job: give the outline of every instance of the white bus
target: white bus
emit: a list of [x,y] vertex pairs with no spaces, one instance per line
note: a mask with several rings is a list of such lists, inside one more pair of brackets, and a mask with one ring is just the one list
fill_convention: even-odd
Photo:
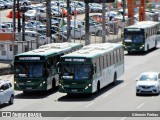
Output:
[[124,49],[128,51],[128,53],[132,52],[141,51],[148,51],[149,49],[156,48],[157,44],[157,35],[159,30],[160,24],[159,22],[149,21],[142,21],[140,22],[139,22],[134,25],[129,26],[124,28],[124,37],[123,41]]
[[116,83],[118,77],[119,78],[124,72],[124,55],[123,46],[122,44],[114,43],[100,43],[98,44],[93,44],[85,46],[79,50],[69,54],[62,56],[58,65],[59,77],[60,77],[59,92],[70,94],[77,93],[93,93],[106,86],[111,83]]

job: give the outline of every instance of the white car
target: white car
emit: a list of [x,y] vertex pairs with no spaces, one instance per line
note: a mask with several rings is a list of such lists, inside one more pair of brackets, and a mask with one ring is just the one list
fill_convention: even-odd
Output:
[[156,72],[146,72],[142,73],[137,81],[136,86],[136,95],[143,94],[159,94],[160,90],[160,73]]
[[[70,25],[71,34],[71,38],[75,38],[78,39],[76,38],[80,39],[85,40],[85,29],[83,28],[79,28],[71,26]],[[67,25],[64,25],[62,28],[62,30],[66,36],[67,34]]]
[[0,80],[0,105],[8,102],[9,104],[13,104],[14,102],[14,90],[12,86],[11,82],[2,80]]

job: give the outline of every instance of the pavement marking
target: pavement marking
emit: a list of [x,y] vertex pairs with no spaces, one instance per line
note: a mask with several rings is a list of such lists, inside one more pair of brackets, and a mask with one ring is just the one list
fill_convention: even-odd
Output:
[[127,85],[129,83],[126,83],[120,86],[121,88]]
[[104,98],[110,95],[111,94],[113,93],[111,92],[108,93],[103,96]]
[[95,103],[93,102],[91,102],[91,103],[85,106],[85,108],[87,108],[91,106],[91,105]]
[[124,117],[120,120],[124,120],[128,117]]
[[71,117],[67,117],[63,120],[66,120],[70,118]]
[[136,109],[140,109],[145,103],[143,103],[139,105]]

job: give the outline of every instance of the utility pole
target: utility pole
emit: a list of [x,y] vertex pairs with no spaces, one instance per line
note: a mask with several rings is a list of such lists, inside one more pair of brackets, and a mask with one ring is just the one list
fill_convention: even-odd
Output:
[[[102,3],[102,43],[105,43],[106,37],[106,23],[105,10],[105,3]],[[109,21],[108,20],[108,22],[109,22]]]
[[70,8],[71,10],[70,5],[70,0],[67,0],[67,16],[68,14],[67,19],[67,38],[68,42],[71,42],[71,36],[70,23]]
[[85,23],[86,21],[85,28],[85,45],[89,45],[90,44],[89,33],[89,3],[87,2],[85,2]]
[[47,28],[46,31],[46,35],[48,43],[51,43],[51,3],[50,5],[51,1],[52,0],[46,0],[46,12],[47,10],[46,15],[46,19],[47,17],[46,24]]
[[17,6],[18,18],[18,40],[21,41],[21,32],[20,34],[21,30],[21,22],[20,15],[20,11],[19,7],[20,9],[19,0],[17,0]]
[[12,10],[13,8],[12,12],[13,24],[13,31],[12,35],[13,33],[12,37],[13,35],[12,39],[13,38],[12,42],[12,46],[13,56],[13,61],[14,59],[14,43],[16,35],[15,36],[16,30],[16,20],[15,15],[16,17],[16,11],[15,13],[16,9],[16,0],[14,0],[13,2],[13,6]]

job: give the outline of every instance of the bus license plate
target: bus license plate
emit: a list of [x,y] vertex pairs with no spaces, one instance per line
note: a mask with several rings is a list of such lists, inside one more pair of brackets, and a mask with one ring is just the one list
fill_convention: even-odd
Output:
[[74,92],[78,92],[77,91],[76,89],[74,89],[70,91]]
[[32,87],[26,87],[26,89],[32,89]]

